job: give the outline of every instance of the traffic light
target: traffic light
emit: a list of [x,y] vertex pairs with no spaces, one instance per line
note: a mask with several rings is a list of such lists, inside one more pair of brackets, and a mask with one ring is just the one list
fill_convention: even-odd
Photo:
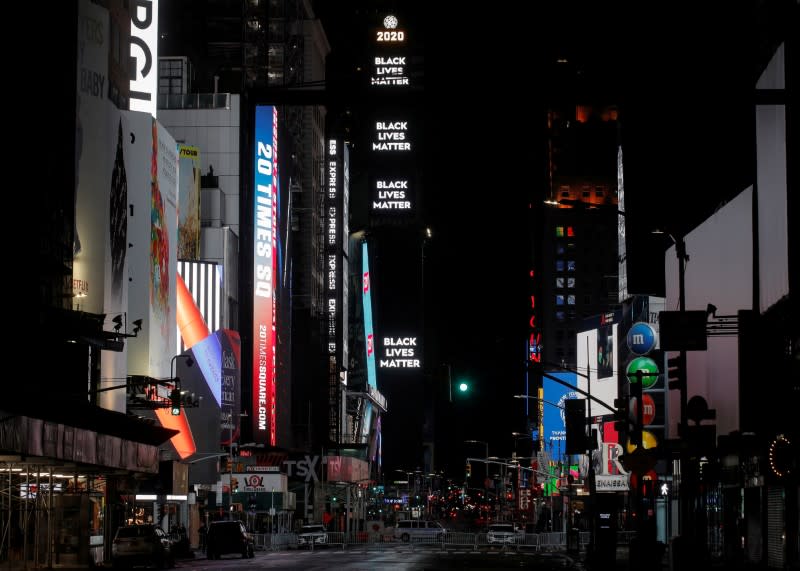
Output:
[[670,390],[677,389],[682,391],[686,391],[686,354],[682,352],[675,357],[668,359],[667,364],[669,382],[668,383],[668,387]]
[[569,399],[564,401],[565,421],[566,437],[565,454],[581,454],[585,453],[587,449],[586,426],[586,399]]
[[629,435],[629,439],[634,446],[642,446],[643,412],[643,370],[638,370],[635,377],[636,381],[630,383],[631,396],[635,401],[635,415],[631,417],[632,426]]
[[465,469],[465,474],[468,479],[471,475],[471,463],[467,461]]
[[627,398],[619,398],[614,400],[614,405],[616,409],[614,427],[617,432],[623,434],[627,434],[629,430],[630,410],[630,400]]
[[180,415],[181,405],[181,392],[179,388],[175,388],[170,392],[171,410],[171,414],[175,416]]

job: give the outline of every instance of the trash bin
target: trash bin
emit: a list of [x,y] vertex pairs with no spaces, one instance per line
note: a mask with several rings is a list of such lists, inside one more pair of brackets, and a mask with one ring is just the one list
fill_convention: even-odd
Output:
[[577,528],[570,528],[567,533],[567,552],[571,554],[577,554],[579,551],[579,544],[580,530]]

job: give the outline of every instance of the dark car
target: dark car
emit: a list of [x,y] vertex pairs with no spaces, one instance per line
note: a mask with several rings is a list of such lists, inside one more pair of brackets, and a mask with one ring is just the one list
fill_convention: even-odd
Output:
[[254,543],[252,535],[248,532],[243,522],[235,520],[231,521],[213,521],[209,526],[206,537],[206,552],[208,559],[219,559],[221,555],[233,553],[241,554],[243,558],[250,558],[254,557]]
[[132,525],[119,527],[112,544],[112,564],[116,568],[138,564],[146,564],[161,568],[174,566],[174,559],[171,542],[167,534],[160,528],[152,524]]

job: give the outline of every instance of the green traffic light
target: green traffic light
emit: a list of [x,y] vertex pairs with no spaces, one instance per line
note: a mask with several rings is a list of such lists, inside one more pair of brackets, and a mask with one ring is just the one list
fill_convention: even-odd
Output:
[[469,386],[466,382],[462,382],[459,384],[459,388],[460,392],[467,392],[468,388],[469,390]]

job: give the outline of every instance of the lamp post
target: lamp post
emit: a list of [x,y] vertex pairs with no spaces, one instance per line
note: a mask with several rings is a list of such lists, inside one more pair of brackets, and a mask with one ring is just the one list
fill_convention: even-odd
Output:
[[[233,496],[234,490],[233,483],[234,479],[233,477],[234,441],[233,432],[234,424],[233,417],[234,419],[233,406],[231,404],[231,412],[229,420],[229,459],[228,463],[229,467],[229,495],[228,518],[230,520],[232,519],[233,503]],[[241,418],[248,416],[246,412],[235,415]],[[274,487],[273,489],[273,503],[274,501]],[[270,507],[274,507],[274,502]]]

